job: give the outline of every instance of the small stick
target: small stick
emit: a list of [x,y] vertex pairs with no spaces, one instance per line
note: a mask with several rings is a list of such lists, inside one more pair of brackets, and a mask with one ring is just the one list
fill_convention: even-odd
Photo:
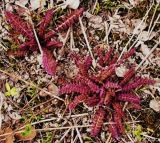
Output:
[[103,38],[104,43],[106,40],[108,46],[109,44],[109,42],[108,37],[111,30],[112,29],[110,25],[109,27],[106,21],[104,23],[105,27],[105,31],[106,35],[104,39]]
[[[77,133],[78,137],[80,141],[80,143],[83,143],[83,141],[80,133],[78,128],[76,127],[75,129]],[[78,123],[77,122],[79,122],[79,120],[77,120],[75,121],[73,118],[74,125]]]
[[39,51],[40,49],[41,57],[43,55],[43,51],[38,38],[37,34],[35,30],[34,25],[33,26],[33,30],[35,37],[36,41],[38,45]]
[[158,46],[160,42],[156,42],[158,43],[156,44],[155,45],[150,51],[144,58],[136,68],[135,71],[137,71],[147,59],[150,55]]
[[109,143],[111,138],[111,133],[109,133],[109,135],[105,143]]
[[92,14],[93,14],[96,8],[98,1],[99,0],[96,0],[94,6],[92,10]]
[[148,38],[151,34],[154,28],[158,22],[159,18],[160,18],[160,14],[159,14],[154,22],[154,23],[152,27],[148,36]]
[[87,36],[85,32],[83,24],[81,18],[79,16],[79,21],[81,28],[83,34],[87,45],[87,47],[91,56],[93,61],[92,60],[93,67],[96,67],[96,62],[93,55],[89,42],[87,38]]
[[61,138],[60,141],[61,143],[62,141],[67,135],[71,129],[69,128],[64,134]]
[[153,21],[158,7],[159,5],[159,3],[157,3],[152,17],[148,30],[148,38],[149,36],[149,35]]
[[117,61],[119,61],[123,55],[123,54],[127,48],[131,41],[135,35],[135,31],[137,31],[137,28],[138,30],[147,16],[153,5],[153,2],[150,7],[146,13],[142,20],[139,24],[140,25],[136,26],[131,37],[124,48],[123,49]]

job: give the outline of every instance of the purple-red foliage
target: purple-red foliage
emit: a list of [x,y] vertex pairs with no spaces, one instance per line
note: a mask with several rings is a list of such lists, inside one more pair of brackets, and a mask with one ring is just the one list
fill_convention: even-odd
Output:
[[42,37],[44,36],[45,32],[45,30],[52,20],[52,18],[55,12],[53,9],[51,9],[47,11],[45,15],[42,19],[40,23],[39,30],[39,36]]
[[64,21],[53,30],[49,32],[45,35],[45,38],[48,39],[54,36],[54,34],[55,36],[57,32],[60,32],[70,27],[73,23],[77,21],[79,17],[83,14],[84,9],[83,8],[79,8],[81,9],[78,9],[74,11],[68,16],[64,19],[67,19]]
[[[93,70],[91,63],[91,60],[86,59],[89,57],[82,58],[81,56],[75,54],[71,56],[79,70],[78,74],[75,77],[72,84],[65,85],[61,87],[60,94],[68,93],[77,93],[74,95],[78,97],[71,101],[70,106],[73,105],[72,109],[76,107],[76,105],[82,102],[86,104],[87,106],[92,107],[96,107],[101,111],[97,111],[93,118],[93,125],[91,131],[91,136],[97,136],[101,129],[103,125],[105,115],[108,115],[107,118],[111,118],[111,120],[114,124],[109,124],[109,130],[114,138],[118,140],[121,134],[123,134],[125,130],[123,124],[124,121],[127,116],[125,116],[126,112],[122,110],[123,105],[124,107],[124,102],[128,102],[134,109],[140,109],[140,98],[135,93],[135,89],[145,85],[154,84],[154,81],[149,79],[137,77],[134,75],[136,74],[132,64],[128,64],[128,58],[134,54],[134,50],[128,51],[130,52],[125,53],[121,60],[117,61],[115,59],[120,56],[117,54],[114,58],[114,52],[111,48],[105,55],[104,50],[99,49],[95,52],[97,56],[98,55],[97,59],[100,59],[99,56],[101,56],[101,63],[102,62],[101,66],[98,66]],[[121,65],[125,65],[129,69],[125,74],[123,78],[119,78],[115,73],[115,69]],[[78,100],[78,98],[84,95],[85,93],[85,98]],[[127,60],[127,62],[124,61]],[[86,65],[87,62],[87,67]]]
[[75,22],[79,19],[80,16],[82,16],[84,10],[85,9],[81,8],[79,9],[78,9],[73,12],[68,16],[64,22],[57,27],[56,26],[55,31],[58,31],[56,32],[64,30],[68,28]]
[[117,94],[117,99],[121,101],[124,101],[134,103],[140,104],[140,98],[132,93],[123,93],[118,95]]
[[84,76],[88,76],[88,71],[92,64],[92,60],[91,56],[86,56],[83,61],[82,59],[79,54],[78,56],[76,53],[72,53],[70,56],[72,60],[73,58],[73,60],[78,68],[79,69],[79,73]]
[[42,63],[46,72],[51,75],[54,75],[56,71],[57,62],[56,61],[54,57],[53,56],[53,55],[50,50],[49,50],[45,48],[43,49],[42,62]]
[[133,56],[133,55],[135,52],[135,48],[133,48],[131,49],[122,56],[122,59],[127,59],[132,56]]
[[94,95],[90,97],[89,97],[84,101],[87,106],[92,107],[96,106],[99,102],[100,100],[100,98],[95,95]]
[[108,52],[107,52],[103,58],[104,60],[104,62],[108,62],[112,54],[113,50],[111,47]]
[[57,47],[58,48],[63,46],[63,43],[59,41],[53,40],[51,41],[49,41],[46,46],[49,47]]
[[113,103],[113,108],[119,117],[122,118],[124,116],[124,112],[122,110],[122,105],[121,107],[120,103]]
[[150,79],[144,78],[140,78],[124,86],[123,89],[125,91],[129,91],[133,89],[135,89],[142,86],[148,85],[152,85],[156,82],[155,81]]
[[99,91],[99,88],[96,84],[86,77],[84,76],[79,75],[77,78],[77,80],[78,80],[82,83],[86,85],[90,88],[90,90],[96,93],[100,92]]
[[28,23],[21,19],[22,18],[8,11],[6,11],[5,14],[6,19],[8,23],[12,26],[12,28],[21,34],[29,39],[30,39],[34,38],[33,29],[32,31],[32,26]]
[[110,65],[110,66],[103,70],[101,70],[99,75],[98,76],[99,80],[102,81],[110,77],[110,75],[111,77],[113,73],[114,75],[115,69],[115,65]]
[[113,106],[113,108],[115,111],[113,115],[114,119],[114,123],[115,122],[118,129],[120,133],[123,133],[125,131],[124,127],[122,123],[122,120],[125,114],[124,113],[122,110],[122,106],[118,103],[114,103]]
[[85,102],[88,97],[87,95],[83,94],[80,95],[75,97],[73,101],[70,103],[68,107],[69,107],[69,110],[73,110],[77,105],[83,102]]
[[65,93],[69,94],[70,93],[75,92],[83,94],[88,94],[90,91],[88,87],[84,85],[79,83],[80,84],[75,84],[69,83],[71,84],[68,84],[64,86],[60,89],[60,94],[65,94]]
[[104,84],[105,88],[114,88],[117,89],[115,88],[119,89],[122,87],[117,83],[112,82],[108,81]]
[[23,50],[19,49],[15,51],[11,50],[8,50],[7,52],[8,56],[20,57],[24,57],[28,52],[27,50]]
[[125,130],[123,125],[122,122],[122,117],[118,116],[119,115],[115,112],[113,115],[114,119],[114,122],[117,124],[115,125],[119,132],[120,133],[124,133]]
[[108,129],[114,139],[115,138],[117,140],[119,140],[120,136],[120,134],[116,125],[117,124],[112,123],[114,124],[109,124]]
[[118,84],[123,85],[126,83],[133,77],[135,73],[135,70],[136,69],[132,68],[130,69],[126,72],[122,81],[120,81],[120,83]]
[[[42,55],[43,53],[42,59],[44,68],[48,74],[53,75],[56,73],[56,66],[57,64],[55,59],[49,50],[53,47],[53,48],[58,47],[62,47],[63,45],[63,43],[53,38],[53,31],[57,31],[54,33],[56,33],[64,29],[68,28],[77,20],[79,16],[81,16],[83,12],[83,8],[81,8],[76,10],[70,15],[71,16],[66,17],[62,24],[58,25],[55,29],[51,31],[52,35],[46,38],[46,35],[51,32],[49,32],[48,33],[47,28],[52,20],[53,16],[53,15],[55,12],[53,9],[47,10],[44,16],[40,22],[39,26],[34,28],[37,30],[37,35],[39,39],[40,44],[42,48],[43,52]],[[18,50],[16,51],[8,51],[9,55],[17,57],[21,57],[26,55],[29,51],[36,51],[38,50],[38,46],[35,38],[32,25],[28,22],[23,20],[20,16],[14,14],[6,10],[5,15],[7,21],[16,32],[23,35],[26,39],[26,41],[20,45]],[[51,38],[52,36],[52,39],[49,38]]]
[[98,132],[100,132],[105,118],[105,114],[106,114],[104,110],[105,109],[99,108],[101,109],[97,110],[93,118],[93,120],[91,132],[91,136],[95,136],[94,137],[100,133]]

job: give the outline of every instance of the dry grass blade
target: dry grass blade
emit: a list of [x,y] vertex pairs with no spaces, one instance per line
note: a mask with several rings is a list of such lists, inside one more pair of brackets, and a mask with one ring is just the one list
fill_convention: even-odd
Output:
[[64,134],[61,138],[60,140],[62,143],[63,140],[67,135],[71,129],[69,128]]
[[43,52],[42,47],[41,46],[36,32],[34,26],[31,27],[33,27],[33,31],[35,36],[36,41],[38,45],[39,50],[42,56]]
[[[120,60],[123,55],[123,54],[132,40],[135,35],[135,33],[137,30],[138,29],[139,29],[143,22],[147,17],[150,11],[154,4],[152,3],[150,7],[146,13],[142,20],[139,24],[140,25],[136,26],[131,37],[124,48],[123,49],[118,59],[118,62]],[[131,48],[130,47],[130,49],[131,49]]]
[[147,59],[155,49],[159,46],[160,42],[157,42],[155,45],[150,51],[144,58],[136,68],[135,70],[137,71]]
[[148,37],[149,35],[149,34],[151,31],[150,32],[152,24],[156,13],[157,9],[159,5],[159,3],[157,3],[155,7],[155,9],[150,23],[148,30]]
[[87,45],[87,47],[91,56],[93,61],[92,60],[93,67],[96,67],[96,62],[92,52],[91,47],[88,40],[84,27],[82,21],[82,20],[79,16],[79,21],[81,28],[83,34]]

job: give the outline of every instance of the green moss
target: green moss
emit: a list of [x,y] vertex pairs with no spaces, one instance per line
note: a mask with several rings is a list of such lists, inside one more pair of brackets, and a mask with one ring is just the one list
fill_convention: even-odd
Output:
[[26,136],[30,134],[31,134],[31,127],[32,127],[29,123],[25,128],[24,132],[20,133],[23,135],[21,136]]
[[46,135],[42,141],[42,143],[52,143],[52,137],[53,133],[51,132],[47,132]]
[[141,125],[137,125],[135,131],[134,129],[133,134],[140,143],[142,140],[142,135],[141,137],[142,133],[142,126]]
[[103,5],[105,10],[113,10],[113,8],[116,8],[119,4],[120,3],[116,0],[103,0]]
[[29,96],[33,97],[34,96],[37,94],[37,91],[35,87],[30,86],[30,87],[27,88],[27,92]]
[[101,4],[97,3],[96,7],[93,13],[95,15],[97,15],[100,11],[101,10],[100,5]]

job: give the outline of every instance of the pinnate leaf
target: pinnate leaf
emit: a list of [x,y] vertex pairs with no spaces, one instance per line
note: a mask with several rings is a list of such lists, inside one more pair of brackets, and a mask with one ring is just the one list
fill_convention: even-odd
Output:
[[45,48],[43,49],[42,62],[42,63],[46,72],[51,75],[55,75],[56,71],[57,62],[56,61],[53,56],[53,55],[50,50],[49,50]]
[[34,38],[34,36],[31,25],[28,23],[22,20],[21,17],[18,16],[8,11],[5,11],[5,15],[6,19],[8,22],[12,27],[12,28],[24,36],[30,39]]
[[97,110],[94,116],[93,121],[91,132],[91,135],[95,137],[97,135],[98,135],[101,130],[104,120],[105,116],[105,111],[101,108],[98,110]]

